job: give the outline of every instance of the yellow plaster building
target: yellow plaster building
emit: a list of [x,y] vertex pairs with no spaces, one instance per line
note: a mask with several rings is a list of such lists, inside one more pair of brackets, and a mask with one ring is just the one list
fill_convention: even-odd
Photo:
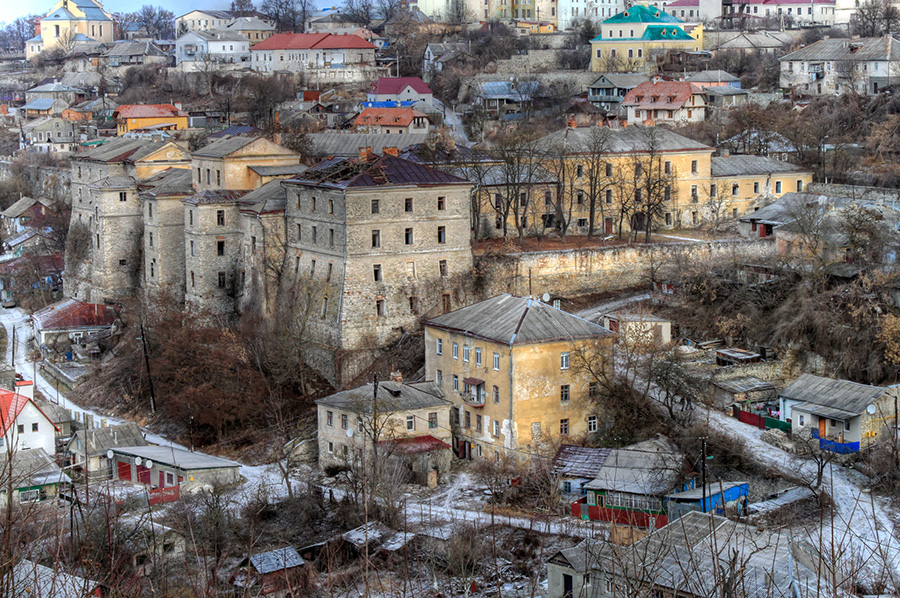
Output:
[[470,306],[433,318],[425,323],[426,377],[442,389],[453,404],[451,411],[452,444],[458,456],[499,458],[500,453],[515,451],[520,455],[547,450],[549,441],[583,436],[599,431],[600,417],[593,377],[579,365],[576,354],[583,351],[605,361],[614,335],[606,329],[534,299],[503,294]]
[[26,58],[30,59],[43,51],[49,51],[57,49],[68,50],[73,43],[81,41],[95,41],[108,43],[113,41],[113,22],[109,14],[103,8],[102,3],[97,0],[58,0],[51,11],[39,20],[37,34],[25,42]]
[[131,131],[140,130],[181,130],[189,128],[188,114],[173,104],[133,104],[120,106],[113,111],[113,116],[117,123],[117,134],[120,136]]
[[652,57],[662,52],[670,50],[698,51],[703,49],[703,28],[701,24],[688,24],[660,9],[652,8],[642,4],[635,4],[624,11],[600,23],[600,34],[592,40],[591,70],[595,72],[627,72],[650,71],[654,67]]
[[[761,206],[756,201],[762,198],[768,203],[774,198],[779,198],[787,192],[804,192],[813,180],[813,173],[794,164],[761,156],[732,155],[721,157],[714,157],[711,161],[711,184],[707,197],[702,198],[711,210],[721,206],[726,210],[716,216],[720,217],[740,218]],[[716,215],[710,214],[706,218]]]

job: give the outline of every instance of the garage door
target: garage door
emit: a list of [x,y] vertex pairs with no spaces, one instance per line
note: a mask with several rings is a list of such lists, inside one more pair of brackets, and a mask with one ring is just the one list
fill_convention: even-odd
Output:
[[131,464],[127,462],[117,462],[118,474],[118,479],[125,481],[131,481]]

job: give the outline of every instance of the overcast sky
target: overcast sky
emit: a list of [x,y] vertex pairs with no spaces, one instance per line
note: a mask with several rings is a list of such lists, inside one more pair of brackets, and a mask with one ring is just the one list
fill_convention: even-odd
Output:
[[[230,8],[230,0],[191,0],[187,3],[183,0],[108,0],[102,4],[108,12],[133,12],[145,4],[153,4],[172,11],[176,16],[193,9],[215,9],[226,10]],[[8,22],[32,12],[46,14],[55,4],[54,0],[41,0],[31,3],[20,2],[16,0],[0,0],[0,22]],[[317,4],[321,7],[331,6],[340,4],[339,0],[317,0]]]

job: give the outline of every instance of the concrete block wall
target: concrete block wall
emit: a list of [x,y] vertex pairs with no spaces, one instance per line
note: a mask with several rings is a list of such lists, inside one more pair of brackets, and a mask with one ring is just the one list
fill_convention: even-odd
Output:
[[[236,203],[203,204],[189,203],[184,204],[185,215],[184,256],[186,275],[185,302],[188,309],[213,315],[229,315],[234,312],[236,292],[240,285],[241,227],[239,212]],[[218,244],[221,240],[225,243],[223,256],[218,256]],[[225,273],[225,286],[219,286],[219,272]],[[218,214],[221,210],[224,214],[224,225],[219,225]]]

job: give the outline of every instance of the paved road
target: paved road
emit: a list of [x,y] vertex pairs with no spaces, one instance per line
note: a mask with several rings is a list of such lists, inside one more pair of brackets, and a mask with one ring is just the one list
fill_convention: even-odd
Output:
[[449,107],[445,105],[439,100],[435,98],[432,103],[435,107],[444,111],[444,123],[452,129],[455,138],[457,142],[463,145],[469,145],[470,141],[467,136],[466,131],[459,114]]

